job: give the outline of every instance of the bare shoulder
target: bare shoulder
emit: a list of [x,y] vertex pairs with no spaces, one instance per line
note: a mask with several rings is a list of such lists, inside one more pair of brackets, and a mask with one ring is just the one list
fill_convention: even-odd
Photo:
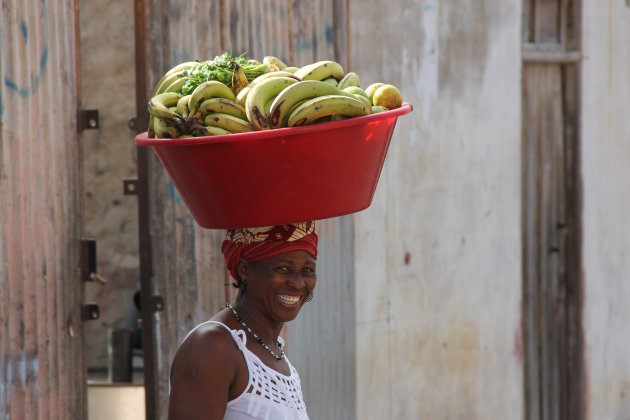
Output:
[[173,360],[172,366],[173,374],[177,372],[182,373],[186,372],[192,377],[206,369],[212,369],[215,364],[221,367],[225,367],[229,364],[230,360],[235,360],[239,350],[230,332],[223,326],[213,323],[208,323],[202,325],[194,330],[180,346],[177,351]]
[[240,351],[230,332],[224,326],[210,323],[198,327],[180,346],[176,353],[171,366],[171,392],[169,400],[169,419],[194,419],[198,418],[211,419],[222,419],[234,384],[241,375],[240,358]]

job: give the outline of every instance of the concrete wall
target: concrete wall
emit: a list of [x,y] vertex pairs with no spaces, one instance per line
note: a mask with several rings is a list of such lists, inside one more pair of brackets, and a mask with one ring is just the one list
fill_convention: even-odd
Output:
[[630,4],[620,0],[607,2],[583,2],[583,48],[582,163],[584,198],[583,218],[584,230],[584,259],[585,299],[584,308],[585,352],[587,372],[588,418],[594,420],[613,420],[630,418],[630,359],[629,355],[630,331],[628,324],[630,317],[630,225],[628,219],[630,212],[630,129],[630,81],[628,77],[630,66]]
[[107,345],[108,329],[121,327],[126,314],[131,306],[133,294],[138,286],[138,246],[137,197],[123,195],[123,178],[136,176],[135,146],[133,142],[134,133],[127,124],[129,118],[135,116],[135,63],[133,37],[134,29],[133,2],[122,0],[107,1],[81,0],[80,5],[80,35],[83,108],[99,109],[100,125],[99,130],[89,130],[84,133],[84,149],[83,158],[84,176],[83,191],[85,218],[85,235],[97,240],[98,271],[107,281],[106,285],[88,284],[86,288],[86,299],[97,303],[101,311],[100,319],[86,325],[86,362],[88,367],[102,369],[107,366]]
[[459,419],[520,419],[523,415],[523,376],[519,348],[521,281],[521,181],[520,74],[521,10],[518,2],[497,2],[493,0],[470,2],[418,0],[396,2],[395,7],[385,2],[351,5],[351,68],[362,76],[362,84],[380,81],[396,84],[415,108],[411,115],[400,117],[372,207],[355,216],[356,348],[358,418]]

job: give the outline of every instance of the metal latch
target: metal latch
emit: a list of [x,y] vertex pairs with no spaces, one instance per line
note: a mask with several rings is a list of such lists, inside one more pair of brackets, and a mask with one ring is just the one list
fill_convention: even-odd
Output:
[[152,312],[158,312],[163,310],[164,308],[164,301],[161,295],[154,295],[152,296],[151,297],[151,308]]
[[100,125],[99,124],[99,111],[96,109],[79,109],[77,115],[77,128],[79,132],[81,132],[86,129],[98,129]]
[[124,178],[123,181],[123,191],[124,195],[137,195],[138,178]]
[[100,314],[99,306],[97,304],[93,303],[86,303],[88,304],[83,304],[81,307],[81,317],[83,321],[91,320],[95,320],[99,318]]
[[98,274],[97,273],[96,241],[96,240],[89,238],[81,238],[82,254],[82,270],[81,268],[82,281],[86,282],[93,281],[104,286],[108,281]]

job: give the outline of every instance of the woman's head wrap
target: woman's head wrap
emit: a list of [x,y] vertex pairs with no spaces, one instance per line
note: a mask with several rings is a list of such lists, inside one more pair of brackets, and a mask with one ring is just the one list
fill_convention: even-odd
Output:
[[226,237],[222,244],[222,251],[225,258],[226,266],[233,278],[237,280],[236,265],[241,258],[252,262],[262,260],[286,253],[300,250],[308,252],[316,259],[318,238],[315,232],[315,221],[297,223],[263,227],[231,229],[227,231]]

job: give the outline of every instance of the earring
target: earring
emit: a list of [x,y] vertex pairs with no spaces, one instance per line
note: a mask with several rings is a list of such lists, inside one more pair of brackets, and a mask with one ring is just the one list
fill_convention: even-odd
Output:
[[314,292],[311,292],[310,296],[306,299],[306,302],[310,302],[313,298],[314,294]]

